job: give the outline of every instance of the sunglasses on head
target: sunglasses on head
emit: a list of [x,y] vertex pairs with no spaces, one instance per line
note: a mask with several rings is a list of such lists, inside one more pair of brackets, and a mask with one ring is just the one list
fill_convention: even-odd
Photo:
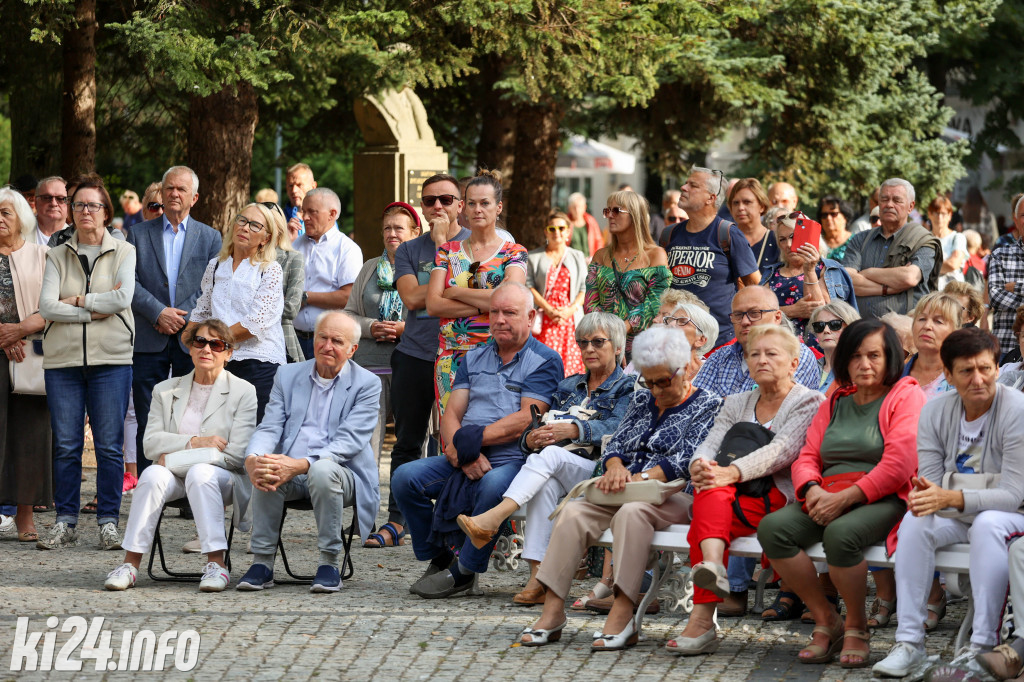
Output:
[[220,339],[208,339],[202,336],[197,336],[192,339],[191,346],[194,348],[199,349],[209,345],[211,351],[219,353],[231,348],[232,345]]
[[601,349],[610,339],[598,337],[590,339],[577,339],[576,342],[577,346],[582,350],[586,349],[588,345],[592,346],[595,349]]
[[272,211],[275,211],[283,216],[283,211],[277,203],[273,202],[260,202],[263,206]]
[[443,195],[427,195],[421,197],[421,204],[425,207],[435,206],[436,202],[440,201],[441,205],[445,207],[450,206],[457,200],[456,196],[448,194]]
[[155,202],[148,202],[146,208],[150,211],[164,210],[162,209],[164,208],[163,204]]
[[813,333],[820,334],[824,332],[826,328],[834,332],[840,331],[845,323],[842,320],[836,319],[835,320],[823,321],[815,321],[811,326]]

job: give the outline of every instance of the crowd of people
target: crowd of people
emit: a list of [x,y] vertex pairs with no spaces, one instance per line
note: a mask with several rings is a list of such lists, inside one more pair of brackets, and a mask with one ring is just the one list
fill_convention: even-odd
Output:
[[[425,573],[409,587],[419,598],[440,599],[474,591],[509,517],[526,506],[524,555],[531,573],[513,603],[543,609],[518,638],[523,646],[545,646],[561,639],[573,579],[586,566],[599,582],[571,607],[608,613],[593,650],[623,650],[639,640],[634,613],[643,599],[652,533],[687,523],[694,607],[684,631],[664,646],[680,655],[711,654],[720,646],[714,618],[745,615],[755,561],[728,555],[733,539],[756,535],[780,588],[764,620],[802,619],[816,626],[799,662],[870,666],[870,632],[897,617],[896,644],[873,672],[901,678],[925,662],[925,636],[945,616],[945,591],[933,565],[937,548],[969,541],[975,604],[971,642],[953,661],[1009,680],[1024,671],[1024,637],[998,642],[1005,592],[1024,597],[1024,497],[1021,348],[1024,341],[1024,194],[1013,198],[1013,235],[986,252],[993,235],[964,228],[947,196],[938,196],[919,214],[913,185],[896,177],[880,184],[864,217],[836,195],[819,199],[815,220],[800,210],[795,188],[697,167],[654,215],[644,197],[625,187],[607,197],[603,232],[579,194],[548,217],[542,246],[529,252],[504,225],[501,176],[487,170],[464,180],[442,173],[423,181],[418,207],[399,200],[381,208],[381,245],[358,244],[338,229],[341,201],[301,163],[287,173],[287,203],[263,191],[227,225],[208,226],[192,217],[200,180],[190,168],[175,165],[142,194],[123,194],[124,221],[115,229],[112,200],[100,177],[46,178],[33,187],[33,206],[14,188],[0,189],[0,344],[8,361],[0,371],[0,528],[45,551],[80,543],[80,513],[96,514],[100,548],[126,552],[103,582],[108,591],[133,588],[166,504],[188,502],[206,562],[198,588],[214,593],[230,586],[224,510],[235,528],[250,532],[253,561],[235,588],[254,592],[272,587],[284,504],[308,497],[315,515],[319,556],[312,592],[336,592],[341,588],[342,512],[348,507],[367,550],[410,544]],[[394,418],[387,521],[377,527],[384,428]],[[96,499],[80,505],[86,419],[97,461]],[[894,555],[895,570],[868,566],[864,551],[881,542]],[[629,483],[662,482],[660,502],[633,500]],[[805,550],[821,541],[828,564],[814,564]],[[40,533],[34,515],[52,508],[57,519]],[[610,528],[615,544],[600,554],[591,547]],[[122,494],[134,495],[121,536]],[[868,605],[869,572],[877,593]]]

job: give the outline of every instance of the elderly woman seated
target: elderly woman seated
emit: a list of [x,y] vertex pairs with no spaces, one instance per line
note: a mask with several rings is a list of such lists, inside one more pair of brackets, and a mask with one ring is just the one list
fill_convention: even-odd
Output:
[[657,324],[662,324],[683,329],[690,344],[692,353],[697,362],[691,369],[692,373],[689,378],[693,377],[703,363],[704,356],[711,351],[718,336],[719,326],[717,321],[710,313],[706,305],[691,293],[680,290],[670,289],[662,295],[660,309],[652,321]]
[[595,486],[605,493],[623,492],[628,482],[649,480],[678,481],[680,490],[661,503],[631,502],[618,506],[600,506],[580,499],[569,502],[557,516],[547,553],[536,578],[547,590],[541,617],[521,634],[520,641],[524,646],[540,646],[559,640],[566,623],[565,602],[582,555],[610,527],[614,536],[614,602],[603,628],[592,643],[592,650],[615,650],[635,645],[638,639],[633,617],[654,531],[688,520],[692,497],[682,491],[693,451],[705,438],[722,402],[718,396],[693,386],[686,379],[686,368],[692,361],[690,346],[683,331],[657,324],[638,335],[634,340],[632,360],[641,373],[643,389],[634,393],[625,416],[603,454],[604,473]]
[[635,377],[625,374],[619,366],[625,346],[625,324],[619,317],[603,312],[592,312],[583,317],[576,329],[576,342],[581,350],[586,372],[564,379],[554,393],[549,413],[562,412],[556,420],[529,428],[520,439],[520,447],[529,457],[496,507],[474,517],[460,515],[457,522],[476,547],[482,548],[488,544],[503,522],[528,501],[526,532],[523,555],[530,567],[530,581],[512,601],[523,606],[543,603],[546,590],[537,580],[536,575],[549,543],[553,522],[548,518],[560,499],[579,482],[593,475],[603,436],[612,434],[619,425],[633,395]]
[[[799,341],[786,327],[765,325],[751,328],[747,341],[745,358],[757,386],[754,390],[727,396],[707,439],[696,450],[689,468],[694,489],[693,518],[688,535],[694,592],[694,605],[688,623],[680,636],[665,645],[668,650],[685,655],[712,653],[719,644],[713,619],[717,604],[729,596],[730,590],[726,569],[729,543],[735,538],[754,534],[762,517],[795,499],[789,469],[803,445],[806,432],[824,396],[819,392],[793,382],[799,362]],[[717,461],[719,450],[740,455],[731,464]],[[745,453],[736,448],[743,442],[764,444]]]
[[[256,427],[257,396],[253,385],[224,369],[232,354],[233,338],[229,326],[217,319],[209,319],[187,331],[185,337],[195,369],[187,375],[163,381],[154,388],[152,405],[143,443],[146,456],[156,463],[145,469],[135,490],[122,546],[126,551],[123,563],[109,573],[104,585],[107,590],[124,590],[134,587],[143,555],[151,549],[157,524],[165,504],[187,496],[195,517],[202,552],[207,554],[207,563],[199,587],[204,592],[222,592],[231,580],[223,558],[227,543],[224,530],[224,506],[233,504],[235,525],[245,531],[242,522],[252,489],[243,467],[246,446]],[[164,465],[168,454],[194,448],[212,448],[221,453],[209,463],[194,463],[185,474],[174,473]]]
[[[917,464],[917,421],[925,399],[916,379],[902,376],[903,352],[899,338],[891,327],[876,319],[855,320],[841,335],[833,358],[835,375],[840,387],[827,402],[822,403],[809,428],[804,447],[791,469],[793,487],[801,504],[791,504],[764,517],[758,527],[758,539],[774,569],[810,610],[815,622],[811,643],[798,653],[800,663],[827,663],[839,652],[841,665],[846,668],[866,667],[870,655],[865,604],[867,567],[863,549],[896,534],[892,531],[903,515]],[[848,609],[845,624],[829,601],[805,548],[822,541],[832,579]]]
[[954,660],[954,665],[966,665],[972,657],[997,645],[1008,580],[1008,539],[1024,532],[1024,515],[1017,511],[1024,496],[1024,424],[1019,417],[1024,413],[1024,393],[997,384],[999,345],[994,336],[977,328],[967,328],[950,333],[940,348],[946,379],[955,389],[929,401],[921,413],[918,432],[918,472],[898,534],[899,542],[895,558],[898,626],[894,645],[887,658],[873,666],[874,674],[901,678],[926,659],[925,638],[926,603],[934,571],[936,550],[948,544],[970,542],[970,574],[974,605],[973,628],[970,644]]

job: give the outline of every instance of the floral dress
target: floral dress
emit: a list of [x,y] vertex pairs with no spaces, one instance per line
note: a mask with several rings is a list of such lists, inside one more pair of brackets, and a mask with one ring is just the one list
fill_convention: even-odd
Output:
[[661,295],[671,284],[672,274],[666,266],[647,267],[619,272],[614,263],[611,267],[592,262],[588,269],[584,307],[586,313],[597,311],[607,312],[618,316],[632,327],[626,341],[626,355],[630,356],[634,337],[649,326],[659,310]]
[[[518,267],[527,272],[527,250],[522,245],[509,241],[503,243],[487,260],[473,261],[463,249],[464,242],[447,242],[439,248],[435,257],[434,270],[445,271],[445,289],[456,286],[479,289],[494,289],[503,281],[510,267]],[[467,351],[490,338],[489,312],[462,318],[440,318],[439,351],[435,362],[435,396],[439,416],[443,414],[459,366]]]
[[[762,284],[774,292],[778,300],[780,306],[787,306],[795,304],[804,297],[804,275],[802,271],[794,277],[788,277],[781,275],[781,270],[777,270]],[[805,329],[808,322],[806,318],[789,317],[798,338],[804,339]],[[821,273],[824,267],[820,262],[816,268],[818,281],[821,281]],[[816,340],[812,335],[807,340],[807,344],[812,347],[817,348]]]
[[[542,311],[537,311],[541,318],[541,329],[536,338],[560,355],[564,363],[566,377],[584,373],[585,369],[582,360],[581,352],[575,341],[575,320],[571,318],[556,321],[550,318]],[[570,305],[570,274],[568,268],[561,264],[557,268],[551,267],[548,272],[544,295],[545,300],[557,309]]]

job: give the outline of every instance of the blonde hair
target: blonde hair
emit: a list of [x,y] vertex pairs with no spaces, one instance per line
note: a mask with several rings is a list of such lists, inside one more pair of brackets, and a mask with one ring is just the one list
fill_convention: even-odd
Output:
[[[651,264],[646,252],[649,248],[657,246],[650,233],[649,223],[650,223],[649,205],[646,199],[635,192],[627,190],[613,192],[609,195],[607,203],[617,205],[626,209],[631,218],[639,254],[646,265]],[[611,234],[609,244],[609,261],[618,247],[618,241],[615,234]]]
[[677,308],[684,304],[691,304],[696,305],[709,312],[708,306],[693,293],[685,290],[669,288],[662,293],[659,301],[660,305],[671,305]]
[[935,310],[948,320],[953,323],[955,329],[959,329],[963,323],[963,306],[954,296],[943,292],[932,292],[920,299],[911,314],[911,321],[915,320],[922,314],[930,310]]
[[[276,213],[263,204],[257,203],[250,203],[242,208],[239,214],[250,208],[254,208],[260,212],[264,222],[264,229],[269,232],[269,240],[253,251],[249,259],[250,263],[254,265],[260,264],[260,270],[264,269],[266,265],[276,260],[276,250],[275,246],[281,238],[284,228],[283,213],[279,223],[276,217]],[[223,240],[222,247],[218,255],[218,262],[224,262],[233,255],[233,240],[237,224],[237,219],[229,224]]]
[[798,359],[800,354],[800,345],[799,341],[796,337],[787,327],[779,325],[758,325],[749,328],[744,356],[749,357],[750,351],[757,342],[764,337],[773,335],[779,338],[781,347],[789,354],[791,359]]

